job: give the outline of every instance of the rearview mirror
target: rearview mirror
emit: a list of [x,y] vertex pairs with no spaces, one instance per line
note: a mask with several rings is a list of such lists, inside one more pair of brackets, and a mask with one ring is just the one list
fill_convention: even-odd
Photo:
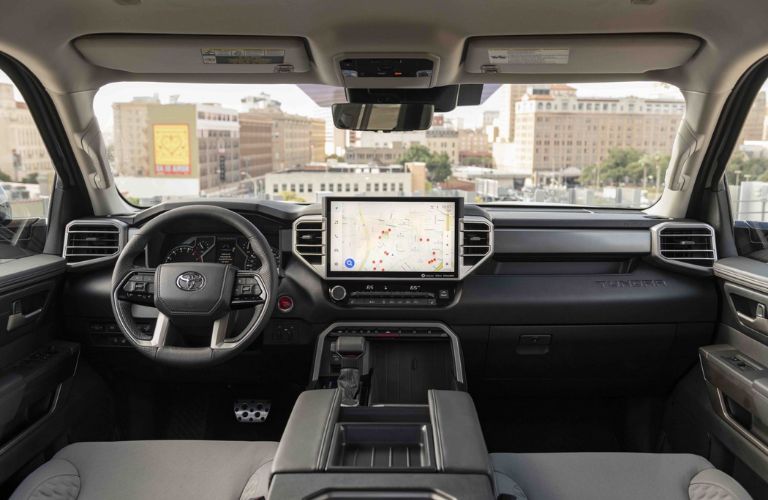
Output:
[[343,104],[333,104],[332,111],[334,124],[338,129],[365,131],[398,131],[427,130],[431,125],[435,105],[429,104],[365,104],[345,103]]

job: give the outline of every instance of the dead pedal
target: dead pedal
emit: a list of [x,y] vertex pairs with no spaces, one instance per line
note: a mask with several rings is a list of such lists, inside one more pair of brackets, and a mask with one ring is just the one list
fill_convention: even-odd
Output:
[[234,412],[237,422],[242,423],[261,423],[265,422],[271,409],[271,402],[268,400],[246,399],[239,399],[234,402]]

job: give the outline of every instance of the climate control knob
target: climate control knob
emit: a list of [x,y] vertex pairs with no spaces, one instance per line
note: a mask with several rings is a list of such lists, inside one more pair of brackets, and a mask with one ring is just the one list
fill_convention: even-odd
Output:
[[345,299],[347,295],[347,292],[344,286],[338,285],[330,287],[329,291],[330,297],[335,301],[341,301]]

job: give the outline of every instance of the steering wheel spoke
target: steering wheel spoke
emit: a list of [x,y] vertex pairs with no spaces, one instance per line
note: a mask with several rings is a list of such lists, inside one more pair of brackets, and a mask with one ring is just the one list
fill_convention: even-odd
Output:
[[148,268],[137,268],[129,271],[124,278],[117,291],[119,300],[141,305],[154,306],[155,284],[155,270]]
[[237,271],[236,278],[234,283],[231,304],[232,309],[251,307],[265,302],[267,293],[267,289],[262,278],[257,271]]

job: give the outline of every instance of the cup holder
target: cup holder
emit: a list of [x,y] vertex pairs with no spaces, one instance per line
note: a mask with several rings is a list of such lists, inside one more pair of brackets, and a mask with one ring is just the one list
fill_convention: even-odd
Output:
[[338,423],[335,427],[327,470],[409,470],[435,471],[431,425],[422,423]]

